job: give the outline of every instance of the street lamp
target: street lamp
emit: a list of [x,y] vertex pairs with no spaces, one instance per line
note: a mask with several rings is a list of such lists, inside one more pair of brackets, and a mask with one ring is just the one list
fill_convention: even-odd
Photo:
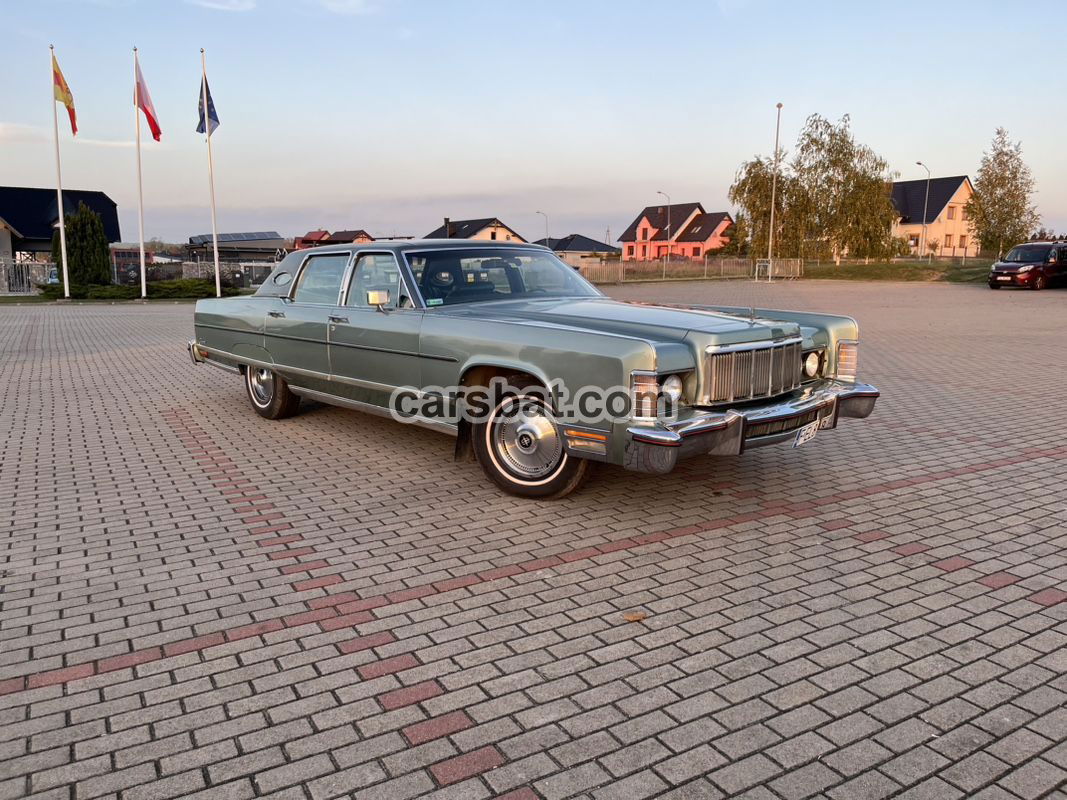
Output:
[[549,233],[549,217],[545,212],[541,211],[536,211],[536,213],[543,216],[545,220],[545,246],[549,248],[550,250],[553,249],[550,242]]
[[927,172],[927,178],[924,205],[922,234],[922,238],[919,255],[922,256],[926,249],[927,245],[927,217],[929,193],[931,176],[931,172],[927,165],[920,161],[917,161],[916,164],[923,167]]
[[780,102],[776,104],[777,114],[774,153],[774,165],[772,179],[772,188],[769,230],[768,239],[768,278],[770,281],[773,272],[771,261],[773,257],[774,228],[775,220],[776,187],[779,165],[779,148],[781,111],[784,105]]
[[671,245],[671,199],[669,195],[661,190],[656,193],[662,195],[667,199],[667,225],[666,229],[667,235],[665,252],[663,264],[663,278],[666,278],[667,261],[669,256]]

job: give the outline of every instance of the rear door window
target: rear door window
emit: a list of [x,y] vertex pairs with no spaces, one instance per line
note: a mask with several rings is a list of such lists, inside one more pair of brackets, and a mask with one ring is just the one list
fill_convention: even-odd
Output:
[[350,254],[346,253],[335,253],[309,257],[297,280],[292,297],[295,302],[336,305]]

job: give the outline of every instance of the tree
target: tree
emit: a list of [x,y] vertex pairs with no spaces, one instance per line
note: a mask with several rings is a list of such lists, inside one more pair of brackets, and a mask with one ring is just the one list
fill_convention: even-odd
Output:
[[727,238],[727,242],[715,255],[741,257],[746,256],[749,250],[749,243],[748,222],[744,213],[739,213],[734,220],[734,224],[728,227],[724,233]]
[[[886,257],[895,253],[898,246],[891,236],[892,224],[897,215],[890,198],[890,177],[887,162],[866,146],[856,142],[850,130],[848,115],[835,124],[816,114],[809,117],[798,139],[794,159],[784,167],[780,154],[775,202],[775,253],[786,256],[839,258],[845,254],[861,257]],[[766,253],[774,166],[774,158],[758,157],[741,165],[729,192],[729,200],[739,206],[750,222],[750,247],[755,254]]]
[[[65,217],[68,276],[71,285],[106,285],[111,283],[111,272],[109,244],[100,215],[95,212],[83,203],[79,203],[78,211]],[[62,275],[62,264],[59,229],[54,232],[52,243],[52,259]]]
[[1034,181],[1029,168],[1022,159],[1021,142],[1011,142],[1006,128],[997,128],[989,151],[984,153],[974,184],[974,192],[965,209],[973,224],[983,250],[996,251],[999,257],[1007,246],[1027,239],[1040,223],[1040,215],[1030,201],[1034,191]]

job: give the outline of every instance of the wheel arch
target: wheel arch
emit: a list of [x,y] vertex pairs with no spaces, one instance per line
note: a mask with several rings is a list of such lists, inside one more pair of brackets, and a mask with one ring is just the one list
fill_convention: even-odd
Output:
[[[524,378],[547,387],[549,382],[546,377],[531,368],[505,362],[470,363],[464,366],[459,382],[459,386],[487,386],[493,378]],[[458,430],[454,453],[454,462],[470,462],[475,461],[471,438],[472,430],[471,422],[462,418],[458,424]]]

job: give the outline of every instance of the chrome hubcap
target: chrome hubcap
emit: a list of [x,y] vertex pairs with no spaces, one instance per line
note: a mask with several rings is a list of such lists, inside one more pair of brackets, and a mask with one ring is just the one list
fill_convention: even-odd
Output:
[[265,405],[269,404],[273,396],[274,390],[274,377],[271,370],[259,368],[250,368],[250,372],[249,385],[257,402],[261,405]]
[[549,474],[558,467],[563,451],[562,441],[556,424],[544,407],[526,399],[517,399],[509,406],[502,409],[500,416],[494,421],[493,440],[503,462],[511,471],[527,479],[539,479]]

